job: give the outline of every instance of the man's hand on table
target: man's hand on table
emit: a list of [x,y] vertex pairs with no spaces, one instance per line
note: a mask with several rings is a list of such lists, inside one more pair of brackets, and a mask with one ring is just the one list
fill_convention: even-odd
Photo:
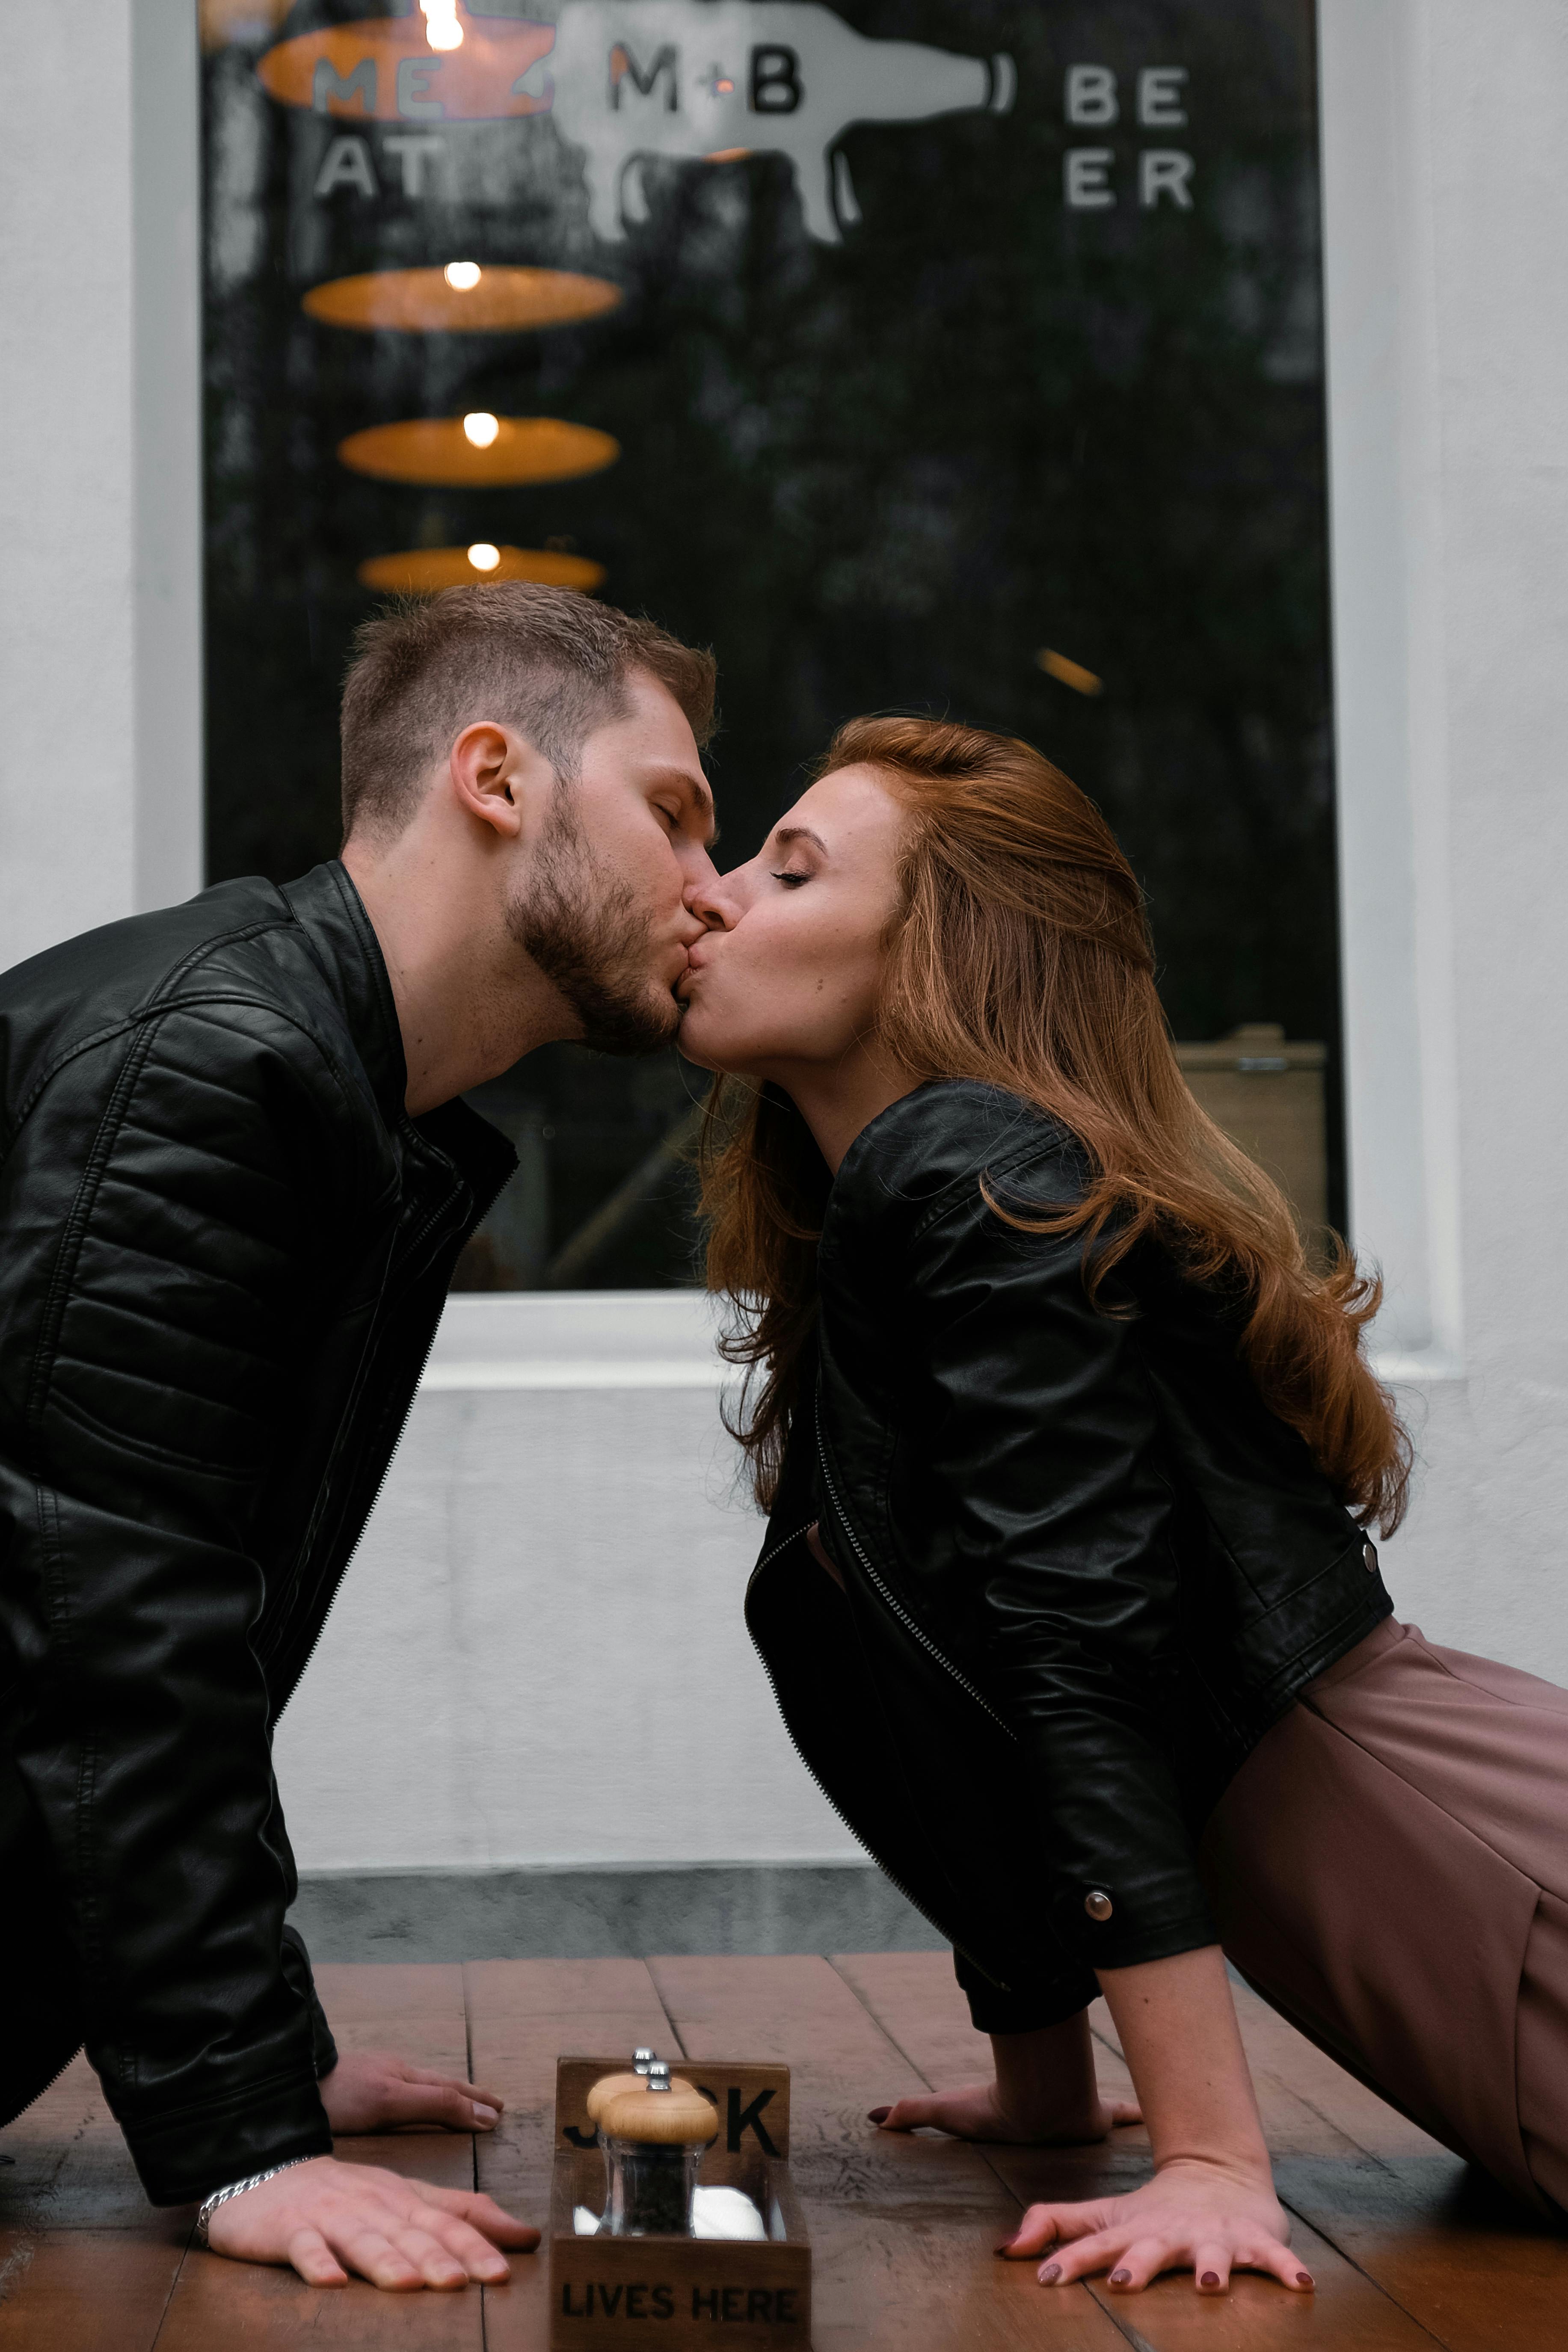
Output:
[[334,2137],[390,2131],[410,2126],[468,2132],[492,2130],[505,2105],[499,2094],[464,2081],[409,2064],[390,2052],[342,2052],[335,2067],[320,2081],[320,2093]]
[[389,2291],[461,2288],[471,2280],[496,2284],[510,2274],[500,2246],[530,2251],[539,2242],[539,2231],[514,2220],[486,2195],[431,2187],[377,2168],[323,2157],[296,2165],[225,2202],[212,2214],[208,2237],[212,2250],[231,2259],[293,2267],[306,2282],[320,2288],[345,2285],[351,2273]]

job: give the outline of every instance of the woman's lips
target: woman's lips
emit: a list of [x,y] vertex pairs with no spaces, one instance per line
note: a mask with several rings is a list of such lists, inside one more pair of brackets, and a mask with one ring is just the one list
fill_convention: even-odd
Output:
[[700,975],[704,961],[700,946],[688,950],[688,960],[686,968],[675,984],[677,995],[682,995]]

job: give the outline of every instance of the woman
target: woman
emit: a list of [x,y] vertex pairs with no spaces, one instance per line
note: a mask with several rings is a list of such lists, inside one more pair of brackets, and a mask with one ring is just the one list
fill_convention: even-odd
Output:
[[1157,998],[1141,894],[1106,825],[1069,782],[1025,744],[944,723],[876,719],[841,730],[816,782],[755,858],[696,905],[710,925],[684,984],[683,1052],[723,1075],[708,1135],[709,1278],[743,1310],[731,1352],[754,1369],[741,1431],[770,1520],[747,1617],[803,1758],[866,1846],[952,1940],[976,2025],[994,2038],[995,2081],[873,2117],[1010,2140],[1092,2138],[1135,2114],[1100,2100],[1084,2011],[1098,1990],[1107,1997],[1152,2138],[1154,2178],[1130,2196],[1029,2211],[1009,2247],[1052,2284],[1108,2268],[1118,2288],[1184,2266],[1213,2294],[1243,2264],[1309,2290],[1276,2198],[1224,1966],[1226,1951],[1283,2013],[1435,2134],[1542,2210],[1568,2207],[1568,1696],[1521,1674],[1436,1649],[1393,1622],[1368,1527],[1391,1533],[1405,1507],[1409,1446],[1360,1349],[1379,1293],[1344,1253],[1315,1273],[1279,1192],[1201,1113],[1181,1080]]

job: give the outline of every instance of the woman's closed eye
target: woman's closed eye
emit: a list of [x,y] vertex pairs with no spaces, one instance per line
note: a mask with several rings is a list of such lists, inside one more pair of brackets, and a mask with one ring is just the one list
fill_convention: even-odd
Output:
[[791,887],[798,887],[812,878],[810,871],[796,869],[786,869],[783,870],[772,870],[773,878]]

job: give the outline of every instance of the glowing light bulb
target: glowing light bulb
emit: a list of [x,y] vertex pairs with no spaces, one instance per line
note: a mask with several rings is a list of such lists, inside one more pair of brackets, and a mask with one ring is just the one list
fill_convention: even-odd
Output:
[[461,46],[464,37],[463,29],[457,17],[457,0],[420,0],[420,6],[426,19],[426,36],[429,47],[438,51],[451,51]]
[[485,412],[475,412],[465,415],[462,421],[464,433],[468,442],[477,448],[488,448],[495,443],[500,434],[500,423],[494,415]]
[[446,264],[443,273],[447,284],[455,290],[469,291],[479,284],[481,274],[480,267],[474,262],[461,261]]
[[495,545],[486,542],[479,542],[469,546],[468,550],[468,562],[478,571],[488,572],[497,569],[500,560],[500,551]]

